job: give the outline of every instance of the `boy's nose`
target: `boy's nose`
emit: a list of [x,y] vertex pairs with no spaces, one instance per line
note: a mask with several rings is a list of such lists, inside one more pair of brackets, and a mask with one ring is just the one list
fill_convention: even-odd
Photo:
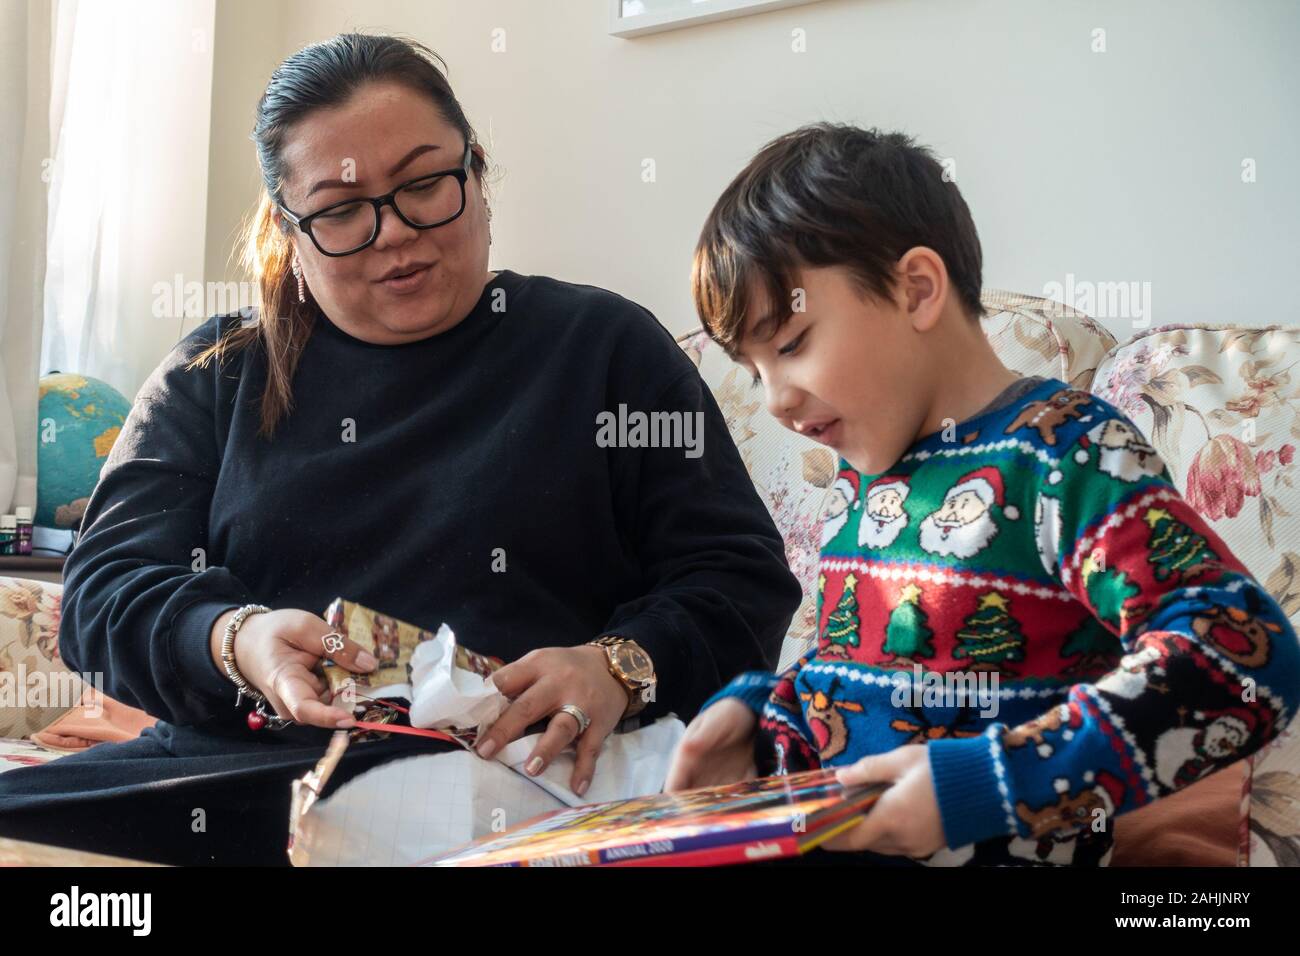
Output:
[[765,383],[765,394],[766,406],[770,414],[776,419],[787,419],[792,418],[798,402],[798,391],[782,381],[773,383]]

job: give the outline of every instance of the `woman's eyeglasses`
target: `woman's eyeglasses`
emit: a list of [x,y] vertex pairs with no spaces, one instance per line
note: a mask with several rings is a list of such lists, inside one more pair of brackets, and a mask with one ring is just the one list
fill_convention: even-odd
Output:
[[465,209],[465,187],[472,160],[471,145],[467,142],[461,165],[457,168],[437,172],[406,182],[382,197],[350,199],[327,206],[309,215],[300,217],[280,203],[279,208],[288,220],[310,237],[319,251],[326,256],[339,257],[358,252],[374,243],[380,229],[381,209],[390,204],[400,219],[413,228],[423,230],[444,225],[458,218]]

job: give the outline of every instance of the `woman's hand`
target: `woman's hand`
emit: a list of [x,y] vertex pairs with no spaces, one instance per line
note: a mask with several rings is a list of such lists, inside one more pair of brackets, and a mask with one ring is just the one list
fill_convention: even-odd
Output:
[[[525,763],[525,771],[533,777],[542,772],[565,747],[576,739],[576,762],[569,789],[582,797],[590,783],[603,742],[618,724],[629,705],[629,692],[610,672],[606,652],[599,646],[586,645],[569,648],[552,647],[535,650],[497,671],[492,677],[499,690],[513,702],[477,742],[476,751],[486,759],[520,736],[531,725],[550,716],[548,727]],[[580,738],[577,719],[566,713],[557,713],[562,706],[572,704],[583,710],[591,722]]]
[[[327,682],[315,670],[322,659],[328,659],[354,673],[367,673],[377,666],[375,658],[354,641],[334,637],[331,646],[342,639],[342,646],[336,650],[327,649],[324,638],[335,633],[321,617],[303,610],[281,609],[249,615],[238,630],[234,644],[235,663],[245,680],[264,695],[278,716],[302,724],[331,728],[355,726],[354,715],[343,708],[325,703],[329,693]],[[236,611],[230,610],[218,619],[211,632],[214,655],[220,669],[220,647],[226,624]]]
[[837,777],[843,785],[891,783],[857,825],[822,844],[827,850],[844,851],[867,850],[886,855],[900,855],[918,859],[928,857],[946,846],[941,815],[932,779],[927,749],[923,744],[904,745],[883,754],[866,757],[838,771]]
[[703,711],[691,722],[673,754],[664,789],[669,792],[733,783],[755,777],[754,740],[757,717],[749,707],[735,698],[724,698]]

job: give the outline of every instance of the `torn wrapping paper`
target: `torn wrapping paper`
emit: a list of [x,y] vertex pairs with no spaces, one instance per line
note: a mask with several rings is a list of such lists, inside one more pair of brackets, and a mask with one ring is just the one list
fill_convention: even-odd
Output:
[[[615,733],[606,739],[590,788],[581,800],[567,788],[574,760],[572,749],[563,752],[539,778],[529,778],[521,768],[540,735],[531,735],[508,744],[494,760],[484,760],[470,751],[419,755],[390,762],[353,778],[325,799],[310,799],[295,821],[289,859],[297,866],[412,866],[485,835],[496,832],[552,810],[661,792],[671,754],[686,729],[680,720],[669,717],[629,733]],[[307,788],[304,781],[295,781],[295,791]]]
[[[686,729],[680,720],[670,716],[642,728],[606,737],[591,785],[582,799],[568,789],[575,757],[572,747],[561,753],[539,777],[528,777],[522,769],[541,734],[532,734],[510,743],[488,761],[469,751],[433,753],[401,758],[359,775],[322,800],[326,784],[349,746],[365,746],[366,740],[390,735],[382,729],[338,731],[314,771],[293,783],[289,854],[294,865],[410,865],[549,810],[657,793],[662,789],[671,753]],[[446,623],[434,633],[337,597],[326,611],[325,620],[338,632],[375,654],[381,666],[369,675],[352,675],[339,666],[325,671],[336,696],[354,692],[363,718],[373,724],[396,716],[390,708],[379,718],[379,697],[409,700],[410,727],[445,732],[463,747],[471,748],[479,730],[493,723],[510,703],[490,678],[503,662],[464,648]]]
[[[441,631],[436,633],[374,610],[361,604],[338,597],[330,603],[323,616],[327,624],[336,632],[374,654],[379,666],[369,674],[355,674],[328,661],[324,661],[323,670],[329,686],[336,697],[350,689],[356,689],[357,695],[410,697],[412,662],[416,650],[425,643],[436,640]],[[480,654],[457,644],[455,654],[456,666],[486,677],[503,665],[499,659]]]

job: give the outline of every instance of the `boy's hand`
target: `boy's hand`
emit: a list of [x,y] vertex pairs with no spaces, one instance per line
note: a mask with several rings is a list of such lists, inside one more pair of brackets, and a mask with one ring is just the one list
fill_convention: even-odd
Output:
[[735,698],[724,698],[704,710],[691,722],[673,754],[664,789],[670,792],[731,783],[754,778],[756,774],[753,751],[757,718],[748,706]]
[[932,779],[927,750],[924,745],[915,744],[900,747],[883,754],[866,757],[838,771],[837,776],[842,784],[892,783],[857,825],[822,844],[825,849],[837,851],[870,851],[882,854],[926,858],[946,846],[941,817]]

